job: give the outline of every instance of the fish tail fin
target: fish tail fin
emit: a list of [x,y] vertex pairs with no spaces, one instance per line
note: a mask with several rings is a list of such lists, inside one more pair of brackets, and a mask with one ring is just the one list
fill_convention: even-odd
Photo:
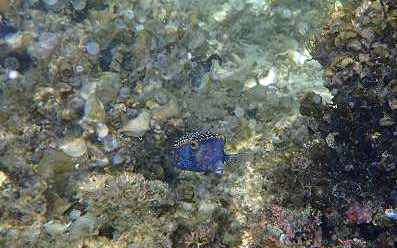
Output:
[[243,154],[237,153],[239,154],[225,154],[224,156],[224,160],[225,164],[234,166],[235,165],[240,165],[242,162],[244,157]]

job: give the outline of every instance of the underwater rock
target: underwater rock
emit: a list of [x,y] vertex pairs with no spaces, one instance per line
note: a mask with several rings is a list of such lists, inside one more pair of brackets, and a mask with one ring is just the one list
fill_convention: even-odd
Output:
[[80,217],[73,222],[70,226],[69,231],[69,235],[70,239],[74,240],[79,239],[83,237],[87,237],[94,234],[96,231],[97,220],[96,220],[95,216],[87,214],[85,215]]
[[40,87],[38,88],[37,88],[35,93],[34,96],[34,101],[45,101],[45,100],[53,95],[55,91],[54,88],[50,87]]
[[81,215],[81,211],[74,209],[69,213],[69,218],[72,220],[77,220]]
[[[330,15],[330,19],[321,31],[314,37],[313,46],[308,48],[311,54],[324,68],[324,85],[332,96],[329,102],[323,100],[318,94],[311,92],[303,94],[300,99],[300,111],[303,116],[302,120],[308,130],[308,134],[300,143],[293,126],[284,131],[284,135],[277,135],[283,146],[275,146],[284,157],[271,172],[269,176],[274,183],[271,188],[279,192],[278,195],[286,205],[292,204],[298,206],[314,206],[324,216],[324,223],[332,223],[332,228],[322,239],[333,240],[335,236],[353,238],[369,246],[376,246],[385,241],[383,236],[393,236],[383,214],[379,217],[379,209],[390,208],[390,195],[395,185],[397,146],[395,135],[396,116],[395,105],[397,70],[395,64],[396,52],[393,40],[397,33],[397,27],[394,20],[397,16],[395,1],[352,1],[352,6],[343,6]],[[324,207],[333,209],[332,215]],[[291,184],[291,179],[297,182]]]
[[17,32],[17,29],[10,24],[7,20],[0,20],[0,37],[1,39],[5,39],[8,36]]
[[320,95],[316,94],[313,92],[307,92],[301,96],[300,103],[300,113],[303,115],[310,116],[314,116],[318,118],[319,118],[323,115],[324,109],[324,108],[321,103],[322,103],[322,98]]
[[179,108],[177,103],[173,97],[170,97],[170,98],[167,103],[162,102],[164,105],[154,109],[152,114],[152,118],[155,120],[160,121],[164,121],[169,119],[169,118],[177,116],[179,113]]
[[[56,150],[49,150],[44,153],[37,167],[39,174],[45,178],[48,178],[54,175],[70,172],[74,169],[74,164],[71,157],[67,155],[64,152]],[[64,148],[67,149],[69,148]]]
[[202,214],[210,214],[214,213],[219,206],[219,205],[213,202],[200,201],[199,206],[198,212]]
[[81,95],[83,99],[89,99],[91,95],[99,99],[105,106],[110,102],[115,99],[118,94],[119,90],[121,86],[120,80],[120,76],[118,73],[108,72],[104,72],[99,74],[97,78],[88,83],[84,85],[82,90]]
[[3,184],[7,182],[8,178],[7,174],[4,172],[0,170],[0,186],[1,188]]
[[67,107],[63,110],[62,115],[63,118],[67,120],[72,120],[77,119],[82,117],[84,113],[85,101],[79,97],[75,96],[71,96],[67,103]]
[[244,109],[239,106],[236,106],[233,112],[234,112],[235,115],[239,118],[240,118],[244,117],[245,111]]
[[105,150],[106,151],[112,151],[117,148],[118,148],[120,144],[119,143],[116,138],[116,137],[110,134],[110,135],[105,136],[103,139],[103,147]]
[[53,179],[48,181],[50,184],[51,189],[47,191],[47,195],[48,203],[51,204],[52,209],[51,209],[53,214],[59,216],[60,216],[66,212],[73,204],[66,197],[64,198],[60,196],[60,194],[65,195],[68,190],[66,189],[67,185],[64,180],[65,180],[66,176],[62,175],[58,176],[56,175]]
[[72,4],[74,9],[78,11],[80,11],[84,9],[86,7],[87,3],[85,0],[71,0],[71,4]]
[[87,146],[85,141],[84,138],[69,138],[67,139],[61,143],[60,148],[64,153],[72,157],[79,157],[85,154],[87,150]]
[[123,132],[127,132],[127,134],[130,134],[137,137],[142,136],[146,131],[150,130],[150,120],[151,116],[149,111],[145,110],[143,110],[136,118],[129,121],[120,131]]
[[371,205],[369,204],[361,204],[357,202],[355,202],[351,204],[351,205],[345,213],[347,220],[351,222],[359,224],[366,223],[370,223],[372,220],[372,212],[373,210]]
[[130,97],[130,92],[131,94],[130,90],[131,91],[129,87],[124,87],[126,86],[122,87],[121,87],[119,91],[119,96],[122,98],[126,98]]
[[[79,188],[80,199],[88,204],[87,210],[90,217],[89,225],[85,229],[91,230],[91,232],[84,232],[94,234],[96,225],[111,225],[114,230],[113,235],[130,243],[136,244],[140,247],[146,247],[149,243],[149,247],[171,247],[171,243],[170,239],[171,235],[176,228],[176,224],[173,215],[170,211],[161,211],[159,212],[155,209],[172,209],[174,204],[167,185],[164,183],[156,180],[152,181],[145,180],[142,175],[131,173],[120,173],[116,175],[93,175],[89,181],[82,182]],[[82,218],[88,214],[78,218],[76,222]],[[92,219],[93,215],[97,217]],[[75,231],[77,236],[78,230]]]
[[104,124],[100,122],[99,122],[97,123],[96,124],[96,131],[98,139],[101,140],[105,138],[108,134],[109,132],[109,128]]
[[250,88],[246,91],[247,97],[250,101],[255,102],[259,101],[263,101],[269,93],[269,89],[265,86],[261,85],[257,85],[251,88]]
[[99,53],[100,49],[99,44],[93,41],[91,41],[86,44],[86,49],[87,53],[92,54],[90,55],[95,55]]
[[113,154],[112,157],[112,164],[115,165],[119,165],[121,164],[126,160],[128,159],[126,158],[124,152],[125,154],[125,151],[121,149],[120,150]]
[[163,105],[169,102],[169,97],[170,99],[169,95],[170,93],[162,91],[155,93],[153,97],[154,97],[155,101],[160,105]]
[[251,78],[247,79],[244,83],[243,90],[245,91],[258,85],[257,79],[255,78]]
[[92,122],[99,122],[104,123],[106,118],[106,114],[103,103],[100,100],[100,99],[93,95],[91,95],[88,99],[85,104],[84,111],[84,116],[83,121]]
[[56,220],[51,220],[43,225],[44,229],[46,232],[48,234],[53,237],[61,234],[65,232],[67,232],[66,231],[70,225],[70,222],[69,224],[65,224],[60,221]]
[[90,152],[89,150],[90,160],[93,161],[89,163],[89,166],[93,168],[99,168],[107,166],[109,164],[109,160],[105,154],[102,150],[95,146],[90,146]]
[[395,124],[395,121],[390,117],[386,117],[379,119],[379,125],[382,126],[391,126]]
[[390,109],[395,110],[397,110],[397,99],[393,99],[389,101],[389,105]]

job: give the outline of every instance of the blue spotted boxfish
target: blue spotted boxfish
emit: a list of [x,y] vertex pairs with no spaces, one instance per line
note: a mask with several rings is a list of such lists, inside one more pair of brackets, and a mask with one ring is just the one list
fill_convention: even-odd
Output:
[[203,172],[211,172],[217,174],[223,174],[225,163],[230,163],[235,155],[229,155],[224,153],[225,137],[221,134],[214,134],[209,132],[197,131],[189,132],[177,139],[174,143],[176,167],[183,170]]

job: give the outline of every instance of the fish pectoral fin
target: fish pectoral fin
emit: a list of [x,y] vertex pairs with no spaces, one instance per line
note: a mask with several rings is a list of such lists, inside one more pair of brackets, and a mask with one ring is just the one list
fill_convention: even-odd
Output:
[[217,160],[217,161],[211,164],[208,169],[209,169],[210,172],[217,174],[223,174],[224,166],[224,162],[221,160]]

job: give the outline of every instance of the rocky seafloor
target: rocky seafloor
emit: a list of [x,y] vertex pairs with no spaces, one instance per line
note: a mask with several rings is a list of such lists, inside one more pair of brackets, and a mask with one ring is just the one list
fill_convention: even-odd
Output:
[[[397,1],[387,0],[340,1],[250,0],[175,1],[167,0],[70,0],[0,0],[0,247],[245,247],[395,247],[397,243],[397,188],[396,184],[397,132]],[[176,170],[173,160],[172,141],[189,130],[204,130],[221,133],[226,137],[226,152],[241,154],[239,163],[226,166],[224,175]]]

